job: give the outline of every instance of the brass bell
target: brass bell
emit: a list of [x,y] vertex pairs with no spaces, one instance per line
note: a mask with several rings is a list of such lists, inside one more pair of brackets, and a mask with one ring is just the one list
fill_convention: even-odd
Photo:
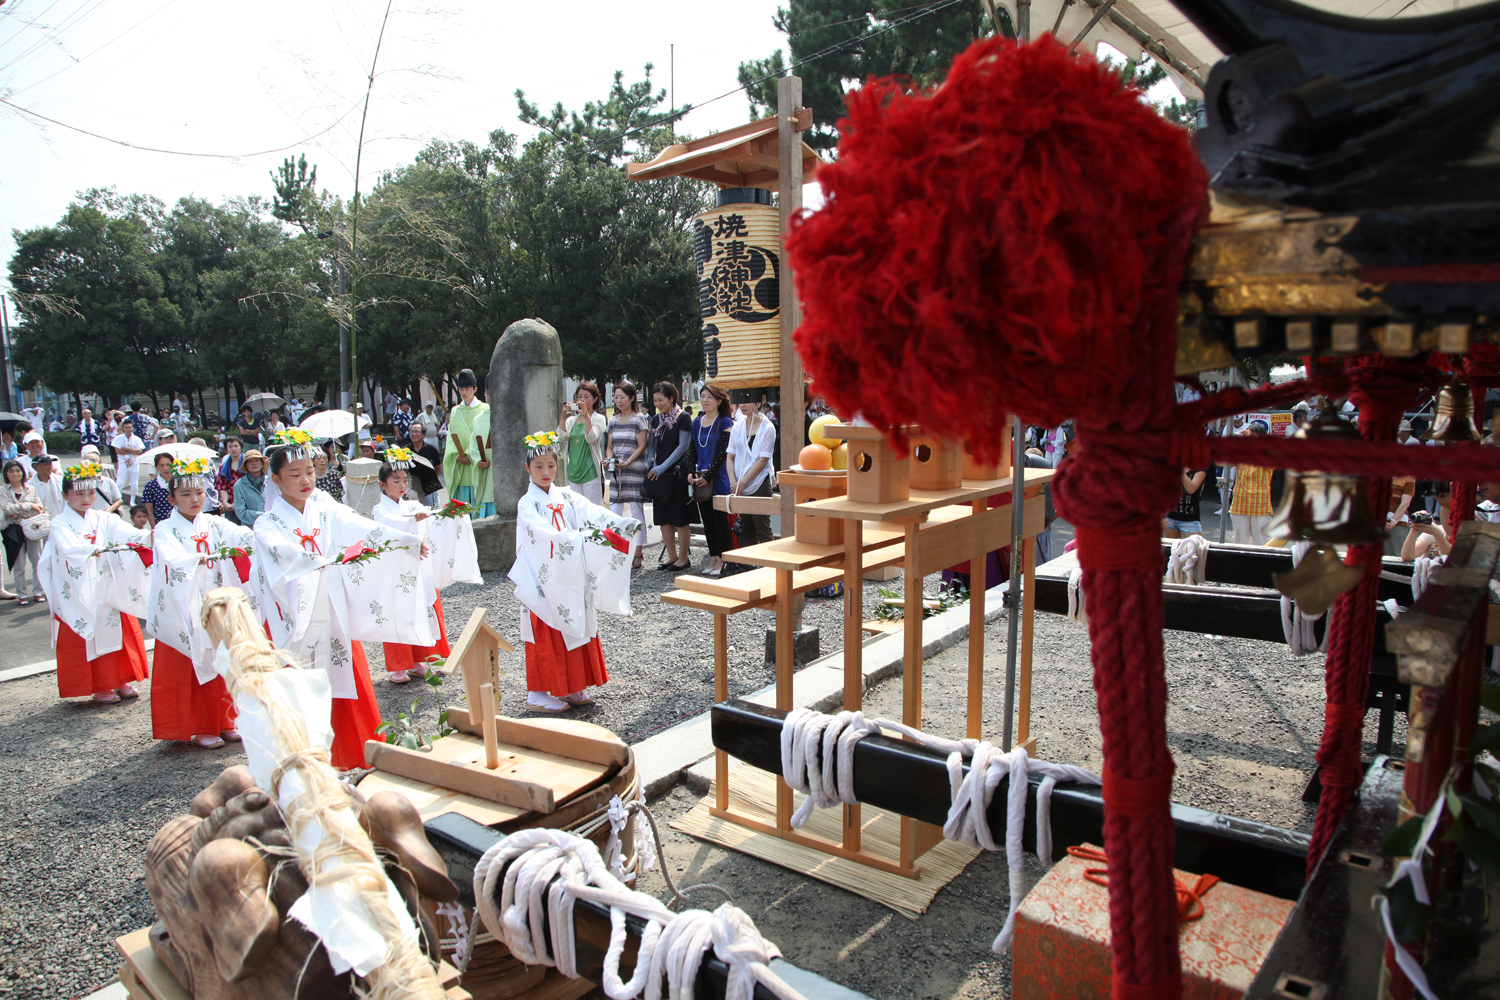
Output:
[[[1294,540],[1303,539],[1326,544],[1376,544],[1384,541],[1385,533],[1375,518],[1369,495],[1369,479],[1363,476],[1316,471],[1302,472],[1291,471],[1287,476],[1287,488],[1281,504],[1267,527],[1267,537]],[[1354,427],[1330,411],[1325,411],[1300,427],[1295,438],[1329,441],[1359,441],[1359,434]]]
[[1328,609],[1339,595],[1352,588],[1365,573],[1362,567],[1345,565],[1330,545],[1318,543],[1311,547],[1299,565],[1289,572],[1273,574],[1273,584],[1277,590],[1294,600],[1304,615],[1315,617]]
[[1424,439],[1442,442],[1480,442],[1483,436],[1474,423],[1474,402],[1470,388],[1461,378],[1455,378],[1439,391],[1435,401],[1433,422]]

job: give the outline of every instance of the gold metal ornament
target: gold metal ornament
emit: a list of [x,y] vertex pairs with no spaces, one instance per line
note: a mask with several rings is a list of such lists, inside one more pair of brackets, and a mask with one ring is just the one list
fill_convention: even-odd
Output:
[[[1280,506],[1267,527],[1267,537],[1294,540],[1304,539],[1323,544],[1376,544],[1384,541],[1385,533],[1375,518],[1369,495],[1369,479],[1363,476],[1315,471],[1302,472],[1290,471],[1287,476],[1287,487]],[[1294,437],[1310,440],[1337,441],[1359,441],[1359,435],[1354,427],[1330,411],[1325,411],[1301,427]]]
[[1297,567],[1286,573],[1273,574],[1273,582],[1276,589],[1296,602],[1299,609],[1304,615],[1317,616],[1327,610],[1341,594],[1354,587],[1365,572],[1360,566],[1346,566],[1330,545],[1320,543],[1313,545]]
[[1455,378],[1440,390],[1435,401],[1433,422],[1429,432],[1423,439],[1444,442],[1478,442],[1484,437],[1474,422],[1474,403],[1471,391],[1466,383],[1460,378]]

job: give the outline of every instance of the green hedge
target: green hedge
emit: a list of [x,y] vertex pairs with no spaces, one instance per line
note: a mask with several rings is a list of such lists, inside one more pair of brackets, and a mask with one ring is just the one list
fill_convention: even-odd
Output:
[[48,454],[77,453],[81,450],[80,434],[75,431],[60,431],[56,432],[43,432]]

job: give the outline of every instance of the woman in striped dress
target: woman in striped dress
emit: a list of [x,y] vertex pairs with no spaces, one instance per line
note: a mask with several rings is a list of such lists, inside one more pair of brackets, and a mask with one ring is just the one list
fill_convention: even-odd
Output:
[[642,550],[646,542],[642,486],[648,466],[645,456],[648,437],[648,419],[637,408],[637,387],[628,381],[620,381],[614,389],[615,412],[608,424],[610,465],[613,470],[610,499],[612,513],[631,516],[642,524],[632,568],[639,569],[642,565]]

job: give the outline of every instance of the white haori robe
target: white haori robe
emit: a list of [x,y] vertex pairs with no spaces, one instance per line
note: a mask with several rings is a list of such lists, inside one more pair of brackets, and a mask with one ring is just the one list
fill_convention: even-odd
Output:
[[[147,587],[143,564],[134,552],[96,554],[107,546],[132,543],[149,547],[150,531],[132,527],[116,516],[92,509],[82,516],[68,506],[52,518],[50,533],[39,561],[37,575],[54,614],[85,641],[87,658],[91,660],[124,648],[120,608],[142,604]],[[51,639],[54,650],[57,642],[57,623],[54,619]],[[127,591],[132,585],[138,590],[135,596]],[[139,572],[131,572],[130,562],[134,562]],[[106,560],[114,561],[107,570]]]
[[217,587],[233,587],[245,593],[259,618],[258,602],[253,585],[241,582],[233,561],[213,558],[210,566],[203,558],[215,556],[222,548],[237,547],[253,552],[254,532],[218,516],[200,512],[192,522],[176,510],[155,528],[147,632],[191,659],[198,683],[207,684],[218,675],[214,664],[215,648],[201,622],[200,611],[206,594]]
[[[419,522],[415,520],[417,514],[431,511],[424,504],[411,500],[393,501],[383,493],[371,512],[371,518],[376,522],[387,527],[413,534],[429,542],[428,527],[433,521],[430,517]],[[438,634],[438,623],[434,606],[437,599],[437,588],[434,577],[433,569],[438,553],[433,548],[428,558],[420,560],[419,577],[429,616],[429,626],[435,638]]]
[[[530,613],[563,635],[567,650],[580,648],[598,634],[597,611],[630,616],[630,562],[641,522],[620,516],[566,488],[553,485],[545,492],[532,483],[517,505],[516,559],[509,574],[521,607],[521,635],[524,641],[534,642]],[[591,537],[595,530],[613,529],[629,541],[631,552],[622,552]]]
[[[290,653],[302,668],[326,670],[334,698],[357,699],[352,653],[352,641],[378,641],[430,647],[434,642],[429,621],[430,608],[422,604],[419,536],[373,522],[344,505],[314,496],[300,514],[282,497],[254,523],[253,572],[262,614],[266,617],[275,646]],[[399,546],[361,564],[343,565],[338,561],[347,547],[361,541],[374,545],[390,540]]]
[[483,577],[478,564],[477,547],[471,519],[465,516],[447,518],[434,517],[422,522],[427,528],[427,538],[432,546],[432,573],[435,587],[440,591],[455,583],[483,584]]

